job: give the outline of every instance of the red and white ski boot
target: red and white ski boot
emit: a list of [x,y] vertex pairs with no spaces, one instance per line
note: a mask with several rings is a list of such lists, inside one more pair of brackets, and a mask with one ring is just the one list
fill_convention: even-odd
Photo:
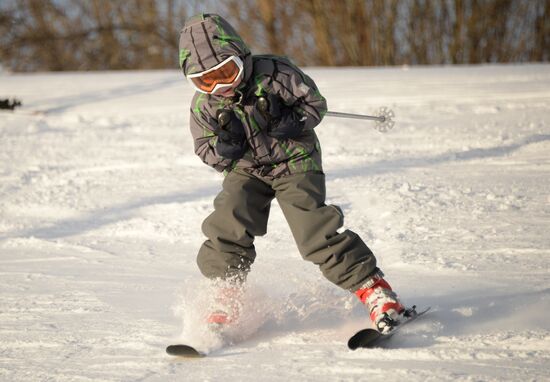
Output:
[[393,292],[391,286],[383,278],[384,274],[379,271],[374,275],[358,290],[355,293],[360,300],[365,304],[369,311],[371,321],[380,333],[386,334],[399,324],[400,317],[405,312],[405,308],[398,298],[395,292]]
[[236,286],[220,287],[216,292],[216,296],[214,296],[214,301],[211,312],[207,318],[207,324],[214,330],[219,331],[228,325],[235,324],[239,318],[242,308],[242,296],[243,292],[242,287]]

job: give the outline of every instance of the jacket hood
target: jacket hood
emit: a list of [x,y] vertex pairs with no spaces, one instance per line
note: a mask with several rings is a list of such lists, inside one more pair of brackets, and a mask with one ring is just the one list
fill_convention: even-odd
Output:
[[179,49],[179,61],[180,67],[185,75],[193,74],[207,70],[213,67],[229,57],[233,55],[240,57],[244,64],[243,81],[247,82],[252,72],[252,60],[250,50],[235,30],[225,19],[218,15],[214,14],[199,14],[192,17],[186,21],[180,34]]

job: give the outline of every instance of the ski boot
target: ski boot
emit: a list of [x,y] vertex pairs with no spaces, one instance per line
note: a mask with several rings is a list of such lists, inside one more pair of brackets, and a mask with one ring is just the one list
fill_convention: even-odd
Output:
[[395,292],[393,292],[389,284],[383,279],[384,275],[379,269],[361,288],[354,293],[366,306],[370,313],[370,318],[375,327],[380,333],[385,334],[389,332],[399,324],[400,319],[406,312],[405,308],[398,298]]
[[242,299],[243,291],[241,286],[227,286],[219,288],[216,292],[216,296],[214,296],[214,301],[211,312],[206,319],[208,326],[214,331],[221,331],[229,325],[235,324],[239,319],[242,308]]

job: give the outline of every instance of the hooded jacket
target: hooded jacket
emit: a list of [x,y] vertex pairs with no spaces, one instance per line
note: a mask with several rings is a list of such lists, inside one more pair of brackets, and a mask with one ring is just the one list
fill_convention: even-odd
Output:
[[[244,64],[243,80],[236,90],[236,96],[230,98],[197,92],[193,98],[191,107],[190,128],[194,141],[195,152],[203,162],[221,172],[240,168],[253,175],[272,178],[311,171],[322,171],[321,154],[320,146],[313,128],[320,123],[327,110],[325,98],[321,95],[312,79],[305,74],[285,57],[266,55],[253,55],[242,39],[228,22],[218,15],[210,14],[201,14],[188,19],[181,32],[179,45],[180,65],[185,75],[197,73],[207,70],[233,55],[240,57]],[[301,119],[305,116],[304,127],[300,135],[291,139],[277,139],[268,135],[255,120],[252,112],[258,98],[267,94],[276,95],[285,105],[301,112]],[[216,149],[218,123],[216,118],[218,109],[232,110],[242,123],[248,145],[248,149],[241,159],[233,160],[221,156]]]

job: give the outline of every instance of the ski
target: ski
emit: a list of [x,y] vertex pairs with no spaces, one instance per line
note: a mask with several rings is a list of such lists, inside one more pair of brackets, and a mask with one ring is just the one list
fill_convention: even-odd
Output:
[[414,306],[407,310],[404,315],[404,319],[395,327],[391,331],[386,334],[384,334],[375,329],[370,328],[364,329],[359,331],[348,340],[348,345],[349,349],[354,350],[361,348],[372,348],[378,346],[381,342],[386,340],[393,336],[393,335],[405,325],[413,321],[428,312],[431,308],[429,307],[419,312],[416,311],[416,306]]
[[[393,336],[401,328],[429,311],[430,307],[427,308],[417,313],[415,305],[412,308],[408,309],[404,315],[404,319],[394,328],[388,334],[381,334],[378,330],[370,328],[364,329],[359,331],[348,340],[348,345],[349,349],[354,350],[361,348],[372,348],[378,346],[381,342],[386,340]],[[170,355],[185,358],[201,358],[206,357],[206,354],[199,351],[191,346],[183,344],[176,344],[170,345],[166,348],[166,353]]]
[[166,353],[170,355],[175,356],[186,358],[201,358],[206,356],[206,354],[201,352],[190,346],[182,344],[174,344],[176,345],[171,345],[166,348]]

